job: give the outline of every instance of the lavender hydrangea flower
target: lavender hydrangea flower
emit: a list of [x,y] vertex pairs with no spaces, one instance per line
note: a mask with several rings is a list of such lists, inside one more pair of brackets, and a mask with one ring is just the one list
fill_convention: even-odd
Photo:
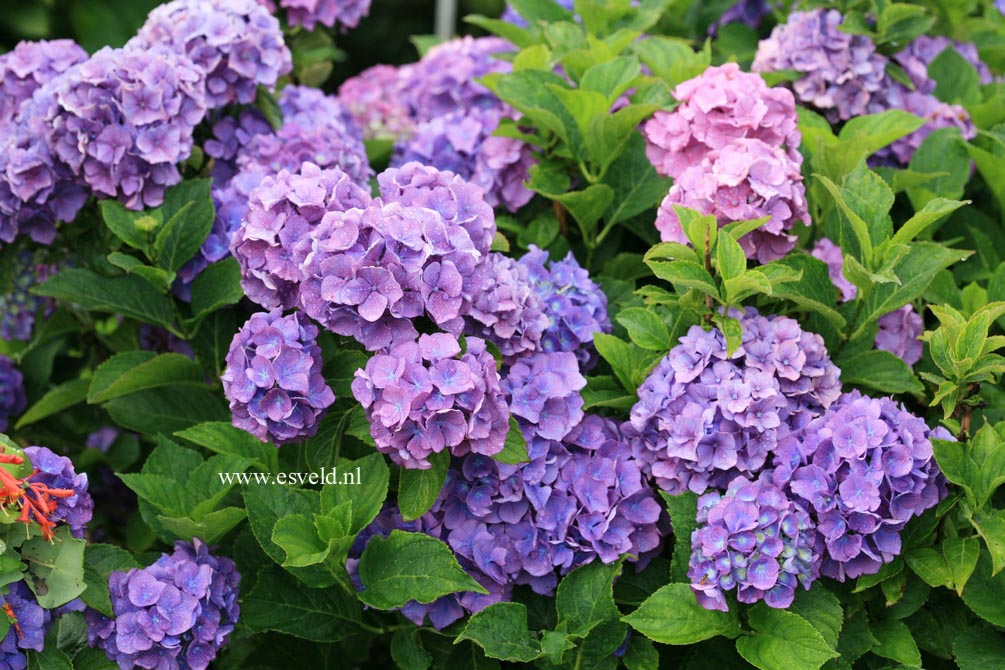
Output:
[[830,361],[821,336],[802,330],[796,321],[783,317],[763,317],[750,307],[740,318],[743,334],[741,347],[729,357],[724,336],[717,328],[707,332],[695,325],[656,367],[638,390],[639,400],[631,411],[631,432],[636,439],[636,451],[659,486],[673,495],[688,490],[702,494],[709,486],[723,490],[738,474],[755,478],[765,465],[779,441],[812,419],[821,415],[841,394],[839,371]]
[[533,354],[519,359],[510,366],[503,380],[502,387],[509,399],[510,412],[517,418],[525,435],[533,435],[552,440],[561,440],[582,421],[584,414],[582,409],[584,402],[580,392],[586,385],[586,380],[580,373],[578,361],[574,353],[567,352]]
[[406,79],[409,74],[409,66],[375,65],[348,79],[341,84],[338,91],[338,97],[343,106],[352,116],[366,139],[395,140],[410,133],[414,125],[407,99]]
[[510,43],[500,38],[491,37],[475,38],[468,36],[439,44],[430,49],[420,61],[408,69],[403,86],[414,117],[420,122],[453,112],[496,107],[499,103],[495,95],[475,80],[493,72],[509,72],[512,64],[492,56],[514,49]]
[[[875,340],[876,349],[889,352],[899,357],[911,367],[922,357],[923,346],[920,337],[924,329],[923,319],[914,309],[913,305],[908,304],[894,311],[881,316],[878,321],[878,330]],[[842,302],[856,298],[857,288],[843,276],[843,252],[827,238],[822,238],[815,245],[811,252],[813,256],[827,263],[830,278],[840,291]]]
[[523,184],[529,179],[529,169],[535,162],[530,145],[517,139],[492,136],[506,110],[501,104],[498,108],[474,109],[467,112],[456,112],[436,117],[418,125],[410,136],[399,142],[390,165],[397,167],[413,161],[452,172],[484,189],[486,202],[493,207],[503,205],[513,213],[528,203],[534,193]]
[[738,476],[729,485],[724,495],[716,490],[699,497],[697,517],[698,526],[691,536],[692,548],[688,576],[699,603],[707,609],[728,611],[724,593],[735,589],[739,602],[751,604],[763,600],[769,607],[786,608],[792,603],[798,586],[808,589],[820,572],[819,558],[814,548],[815,538],[814,527],[810,516],[800,504],[787,498],[784,492],[767,481],[751,481]]
[[801,141],[792,93],[783,87],[769,88],[758,74],[743,73],[735,63],[727,63],[721,66],[708,68],[703,74],[679,84],[673,91],[673,96],[682,103],[671,112],[658,112],[643,126],[647,142],[646,155],[660,174],[679,179],[689,167],[699,164],[712,151],[722,149],[738,139],[757,139],[773,147],[785,147],[790,158],[798,165],[803,161],[797,149]]
[[592,367],[596,360],[596,353],[592,345],[594,332],[610,333],[613,327],[608,316],[606,295],[590,277],[588,271],[580,266],[571,252],[562,261],[549,261],[547,252],[532,245],[519,262],[528,268],[528,279],[543,304],[548,323],[541,339],[541,351],[549,352],[564,351],[575,353],[584,369]]
[[0,644],[0,667],[12,670],[25,670],[27,666],[27,658],[24,652],[29,649],[38,652],[43,651],[45,634],[52,614],[38,604],[34,595],[23,580],[8,584],[6,594],[0,596],[4,606],[9,605],[18,626],[11,625]]
[[227,184],[238,171],[237,161],[243,150],[257,135],[273,133],[273,128],[261,112],[253,108],[244,108],[235,116],[226,116],[212,126],[212,136],[203,143],[203,149],[207,155],[213,159],[212,175],[215,185]]
[[477,291],[466,316],[466,332],[487,339],[497,346],[504,359],[512,359],[522,354],[535,352],[540,348],[541,338],[551,322],[545,311],[545,303],[530,280],[529,265],[492,251],[479,269],[482,280],[481,288]]
[[[318,23],[332,29],[337,23],[345,28],[353,28],[357,27],[361,19],[367,15],[370,10],[371,0],[279,0],[279,5],[285,9],[287,20],[291,26],[301,26],[307,30],[314,30]],[[271,11],[276,9],[274,0],[256,0]]]
[[29,482],[42,484],[51,489],[73,490],[73,495],[63,498],[57,498],[56,508],[50,515],[52,521],[66,523],[70,528],[72,535],[77,538],[83,538],[86,526],[90,521],[93,514],[93,501],[88,491],[88,479],[86,473],[77,474],[70,459],[56,454],[45,447],[32,446],[24,448],[24,452],[35,473],[29,478]]
[[202,541],[197,538],[190,543],[176,542],[173,554],[164,554],[153,564],[145,568],[112,573],[108,581],[114,618],[108,618],[92,609],[84,613],[89,625],[88,643],[104,650],[109,658],[123,668],[143,667],[164,670],[205,670],[226,642],[239,617],[238,592],[240,576],[232,559],[212,555]]
[[22,41],[12,50],[0,57],[0,128],[12,121],[21,103],[31,98],[34,92],[63,72],[87,59],[87,52],[73,41],[74,40],[43,40],[35,42]]
[[368,206],[370,195],[338,168],[323,169],[312,163],[304,163],[299,171],[280,170],[275,176],[265,176],[258,185],[250,191],[247,213],[232,239],[230,249],[242,268],[242,286],[250,299],[269,310],[278,307],[289,308],[297,305],[300,282],[304,279],[304,261],[312,229],[337,212]]
[[659,209],[655,223],[663,240],[688,244],[687,240],[673,205],[686,207],[717,218],[720,227],[732,222],[770,217],[768,223],[739,239],[746,256],[764,263],[781,258],[794,247],[796,238],[786,233],[797,221],[810,222],[799,163],[793,160],[781,149],[757,139],[737,139],[720,149],[708,153],[702,161],[687,168],[674,183]]
[[938,83],[928,75],[928,66],[948,48],[952,48],[976,70],[981,84],[990,84],[995,80],[986,63],[982,61],[976,47],[973,43],[955,41],[943,36],[921,35],[914,39],[902,50],[892,56],[892,60],[902,67],[910,78],[915,90],[924,93],[933,93]]
[[0,339],[9,340],[28,341],[32,338],[36,317],[40,314],[45,318],[51,314],[55,306],[54,300],[30,293],[31,288],[42,283],[58,272],[58,266],[41,262],[41,254],[26,250],[16,255],[9,271],[13,283],[8,292],[0,296]]
[[335,396],[323,377],[321,351],[316,342],[318,331],[300,312],[284,317],[280,310],[253,315],[235,336],[226,359],[226,367],[221,377],[225,394],[229,401],[234,425],[254,435],[264,442],[273,442],[278,446],[313,436],[328,407],[334,403]]
[[204,75],[207,103],[210,108],[217,108],[234,102],[244,104],[253,103],[258,85],[274,88],[279,78],[292,70],[292,55],[284,42],[279,21],[254,0],[175,0],[154,9],[139,32],[127,45],[127,49],[143,52],[163,45],[190,58]]
[[870,98],[883,90],[887,59],[876,52],[875,46],[867,36],[847,34],[839,29],[844,17],[837,10],[821,8],[806,12],[791,12],[786,23],[775,27],[769,38],[760,42],[752,67],[755,72],[770,72],[792,69],[805,75],[791,84],[797,100],[820,109],[831,122],[844,121],[866,113]]
[[930,430],[925,423],[889,398],[870,398],[853,391],[843,395],[825,414],[810,421],[795,439],[786,440],[776,454],[772,479],[778,486],[787,486],[792,495],[806,504],[824,544],[822,573],[841,581],[875,572],[901,552],[900,533],[907,521],[934,506],[946,496],[945,482],[934,459],[930,438],[952,439],[945,429]]
[[767,0],[739,0],[725,11],[714,24],[710,26],[708,31],[710,35],[716,34],[720,28],[731,23],[741,23],[756,29],[765,17],[771,13],[774,2]]
[[466,339],[466,349],[463,353],[457,338],[445,332],[432,335],[420,335],[417,340],[400,342],[371,358],[364,369],[358,370],[352,383],[353,395],[366,411],[377,449],[405,468],[424,469],[431,467],[428,456],[447,450],[457,457],[472,453],[490,456],[502,451],[509,426],[509,416],[494,358],[487,351],[483,340],[471,337]]
[[85,440],[85,447],[96,449],[106,454],[118,439],[121,433],[118,429],[110,426],[106,426],[90,433]]
[[0,432],[5,432],[10,424],[10,419],[19,415],[27,408],[26,400],[22,373],[14,365],[11,359],[4,355],[0,354]]

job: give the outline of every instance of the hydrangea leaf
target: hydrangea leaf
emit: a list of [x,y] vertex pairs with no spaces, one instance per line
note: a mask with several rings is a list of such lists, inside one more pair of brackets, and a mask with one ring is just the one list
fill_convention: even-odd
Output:
[[171,385],[185,384],[204,385],[205,372],[199,364],[184,355],[174,353],[156,354],[146,351],[130,351],[111,357],[95,370],[87,394],[87,401],[92,404],[101,403],[139,391]]
[[361,608],[354,598],[342,588],[319,589],[306,587],[289,574],[277,568],[271,568],[262,572],[254,586],[241,600],[241,621],[252,632],[273,631],[312,641],[326,643],[339,641],[358,632],[358,624],[361,619]]
[[668,327],[658,316],[651,311],[641,308],[628,308],[619,312],[616,318],[619,323],[625,327],[631,340],[638,346],[651,351],[666,352],[673,346]]
[[229,257],[211,265],[200,273],[193,281],[191,291],[192,320],[197,321],[210,313],[222,307],[238,303],[245,295],[240,283],[241,278],[240,267],[235,259]]
[[821,633],[828,645],[836,649],[844,620],[844,613],[840,602],[836,596],[825,588],[821,583],[816,582],[810,590],[797,589],[793,603],[789,609],[807,620]]
[[999,574],[1005,567],[1005,510],[998,510],[987,509],[977,514],[972,520],[972,524],[984,540],[992,561],[992,574]]
[[1005,626],[1005,571],[992,575],[993,566],[991,558],[987,552],[981,552],[977,566],[963,591],[963,600],[971,610],[987,621],[997,626]]
[[976,567],[981,552],[980,541],[976,538],[966,538],[956,537],[943,539],[942,550],[948,568],[951,574],[951,581],[958,595],[962,596],[965,587]]
[[952,582],[952,575],[943,555],[934,549],[925,547],[917,549],[905,555],[905,559],[908,565],[921,579],[932,587],[951,586]]
[[791,611],[773,609],[759,602],[749,612],[748,622],[755,634],[741,637],[736,642],[737,649],[741,656],[760,670],[817,670],[827,661],[838,656],[835,650],[809,621]]
[[426,670],[432,665],[432,656],[423,646],[418,629],[414,630],[400,630],[395,632],[391,638],[390,647],[390,653],[397,667],[403,670]]
[[71,534],[68,526],[63,525],[55,531],[56,542],[52,542],[41,537],[34,537],[24,542],[21,546],[22,559],[27,563],[29,572],[39,581],[32,579],[26,581],[35,594],[38,604],[45,608],[52,609],[64,605],[83,593],[87,587],[84,578],[84,562],[85,540],[74,538]]
[[232,506],[197,515],[198,520],[188,517],[169,517],[162,515],[157,516],[164,529],[179,539],[190,541],[195,538],[199,538],[208,543],[217,543],[228,533],[246,518],[247,512],[242,508]]
[[685,584],[675,583],[663,586],[651,596],[636,610],[622,619],[635,630],[656,642],[675,645],[687,645],[722,635],[734,638],[739,632],[739,623],[736,613],[707,610],[700,606],[689,586]]
[[177,432],[175,436],[219,454],[228,454],[252,459],[258,468],[265,472],[274,472],[278,470],[278,451],[272,446],[262,442],[247,432],[235,427],[229,422],[205,422]]
[[622,571],[622,562],[618,561],[610,565],[605,565],[599,561],[594,561],[573,571],[564,577],[558,587],[556,595],[556,604],[559,626],[565,625],[570,635],[585,636],[596,626],[606,621],[616,620],[621,616],[613,598],[612,583]]
[[1005,665],[1005,640],[999,632],[978,628],[972,628],[959,635],[953,644],[953,653],[959,666],[960,670],[998,670]]
[[652,641],[647,638],[640,636],[632,636],[628,642],[628,647],[623,658],[623,662],[628,670],[658,670],[659,666],[659,655]]
[[15,425],[16,430],[29,425],[83,402],[86,397],[89,382],[85,379],[74,379],[52,388],[22,414]]
[[893,619],[881,619],[872,623],[872,631],[879,643],[873,647],[872,652],[883,657],[911,667],[921,667],[922,660],[918,646],[906,624],[901,621]]
[[671,524],[674,530],[674,550],[671,558],[670,575],[670,580],[674,582],[686,582],[691,551],[691,534],[696,527],[697,503],[697,497],[693,492],[687,491],[679,495],[670,495],[660,490],[661,496],[665,502],[671,519]]
[[835,363],[841,370],[842,382],[865,387],[883,393],[904,393],[919,394],[924,390],[921,382],[916,378],[911,369],[901,358],[889,352],[880,350],[871,350],[857,353],[851,356],[837,359]]
[[227,407],[218,394],[212,392],[207,388],[191,385],[171,385],[141,391],[110,400],[105,407],[112,419],[121,427],[144,434],[171,434],[206,421],[221,420],[227,416]]
[[[403,520],[410,521],[418,518],[427,512],[436,500],[442,490],[450,460],[449,453],[445,451],[438,454],[433,454],[428,458],[432,466],[427,470],[409,469],[403,469],[400,475],[398,487],[398,504]],[[511,425],[510,432],[515,429]]]
[[488,657],[509,661],[527,663],[541,656],[541,643],[531,637],[528,624],[526,607],[519,603],[501,602],[492,605],[473,615],[465,627],[455,639],[455,644],[465,640],[470,640],[482,648]]
[[[390,475],[389,469],[382,455],[378,453],[373,453],[357,460],[340,459],[334,471],[337,476],[334,482],[325,481],[321,493],[321,509],[324,514],[328,514],[331,509],[348,502],[352,503],[351,523],[349,529],[353,535],[363,530],[377,515],[386,500]],[[355,484],[347,484],[343,478],[347,474],[352,474]]]

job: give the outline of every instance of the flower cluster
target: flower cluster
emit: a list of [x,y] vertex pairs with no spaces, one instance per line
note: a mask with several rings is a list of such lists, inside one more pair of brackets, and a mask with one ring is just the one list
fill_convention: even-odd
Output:
[[29,341],[32,337],[37,316],[48,317],[54,308],[54,301],[29,292],[33,287],[42,283],[58,272],[57,266],[41,262],[40,254],[25,250],[15,256],[14,261],[4,274],[8,273],[12,283],[8,292],[0,296],[0,339],[8,340]]
[[[923,345],[919,338],[925,328],[922,317],[915,312],[913,305],[908,304],[899,309],[881,316],[878,321],[878,332],[875,339],[875,348],[889,352],[901,358],[906,363],[913,366],[922,357]],[[857,288],[843,276],[843,254],[840,248],[827,238],[821,238],[810,253],[827,264],[830,278],[840,291],[842,301],[853,300],[857,294]]]
[[145,51],[167,46],[176,52],[188,56],[205,76],[206,101],[211,109],[233,103],[250,103],[254,101],[258,85],[273,88],[280,77],[292,69],[291,53],[285,45],[279,21],[254,0],[174,0],[154,9],[139,32],[127,45],[128,50]]
[[488,252],[495,226],[492,211],[481,197],[481,191],[451,174],[411,163],[399,169],[389,169],[380,175],[381,196],[362,208],[328,214],[312,232],[303,269],[305,276],[301,286],[300,307],[309,315],[337,334],[354,337],[370,350],[386,347],[398,340],[414,339],[413,319],[427,315],[439,328],[458,334],[462,331],[464,315],[481,280],[476,271]]
[[353,395],[364,407],[377,448],[403,467],[421,469],[430,468],[429,455],[447,450],[457,457],[470,453],[490,456],[502,451],[509,426],[509,416],[494,358],[486,350],[484,341],[477,338],[467,338],[465,352],[455,337],[445,332],[431,335],[420,335],[417,340],[400,342],[371,358],[364,369],[358,370],[352,383]]
[[782,490],[766,481],[750,481],[741,476],[730,482],[724,494],[717,491],[708,492],[698,499],[697,527],[691,535],[692,550],[688,575],[699,603],[707,609],[728,611],[724,593],[735,589],[739,602],[751,604],[762,600],[771,607],[785,608],[792,604],[798,585],[808,589],[820,572],[819,557],[815,550],[815,528],[809,515],[801,505],[788,498]]
[[43,502],[40,492],[44,490],[61,490],[70,491],[71,495],[57,498],[49,511],[48,516],[53,523],[64,523],[68,525],[73,536],[79,538],[84,537],[85,528],[92,518],[94,503],[88,491],[88,477],[85,473],[77,474],[70,459],[56,454],[47,448],[38,446],[28,446],[24,450],[34,472],[28,479],[30,485],[26,492],[26,497],[33,500],[35,504],[41,506]]
[[10,358],[0,354],[0,432],[6,431],[12,418],[21,414],[26,409],[26,400],[22,373],[14,365]]
[[[357,27],[361,19],[369,13],[371,0],[279,0],[279,5],[286,10],[287,20],[291,26],[301,26],[308,30],[314,30],[318,23],[332,29],[336,23],[346,28],[353,28]],[[272,11],[276,9],[274,0],[257,0],[260,4]]]
[[822,111],[831,122],[845,121],[855,116],[865,114],[872,97],[883,92],[886,66],[886,58],[876,52],[875,46],[867,36],[847,34],[839,29],[844,19],[838,10],[821,8],[806,12],[791,12],[786,23],[775,27],[769,38],[760,42],[752,67],[755,72],[771,72],[783,70],[793,70],[804,75],[792,83],[793,90],[800,101],[813,106]]
[[9,607],[14,618],[7,632],[0,643],[0,667],[11,670],[25,670],[27,666],[27,658],[24,651],[29,649],[38,652],[43,651],[45,634],[52,616],[50,612],[39,605],[34,595],[25,582],[19,580],[6,586],[8,592],[0,597],[5,610]]
[[406,98],[405,80],[408,66],[401,68],[389,65],[375,65],[344,81],[339,88],[338,97],[343,106],[352,116],[366,139],[395,140],[411,132],[414,122]]
[[498,347],[504,359],[511,359],[522,354],[535,352],[539,349],[542,336],[549,325],[549,319],[545,311],[545,304],[530,280],[530,270],[526,264],[496,252],[491,252],[478,271],[483,281],[466,314],[466,331],[490,341]]
[[929,430],[923,420],[909,413],[889,398],[870,398],[853,391],[843,395],[826,413],[807,424],[798,439],[788,440],[776,453],[772,479],[778,486],[787,486],[792,495],[804,503],[814,519],[824,546],[822,574],[841,580],[874,573],[901,552],[900,533],[907,521],[934,506],[946,495],[945,482],[934,459],[930,437],[952,439],[945,429]]
[[475,80],[490,73],[510,71],[512,65],[493,56],[513,49],[512,44],[502,39],[493,37],[473,38],[469,36],[440,44],[430,49],[420,61],[407,69],[402,87],[408,97],[413,116],[420,122],[454,112],[497,107],[499,103],[495,95]]
[[146,568],[112,573],[108,581],[114,618],[108,618],[93,610],[84,613],[89,625],[88,643],[103,649],[108,657],[122,668],[140,667],[167,670],[205,670],[225,643],[239,617],[238,592],[240,576],[232,559],[212,555],[202,541],[194,539],[192,543],[176,542],[173,554],[164,554],[153,564]]
[[229,401],[234,425],[247,431],[263,441],[281,445],[315,435],[320,419],[336,399],[322,373],[321,349],[316,342],[318,331],[301,313],[283,317],[280,309],[269,313],[258,313],[252,316],[235,336],[226,359],[226,367],[221,377],[225,394]]
[[715,34],[720,28],[731,23],[741,23],[754,28],[758,27],[763,19],[772,12],[772,6],[778,4],[773,0],[738,0],[722,14],[716,22],[709,27],[709,34]]
[[43,40],[36,42],[21,42],[14,49],[0,57],[0,128],[14,119],[20,105],[31,97],[36,90],[73,66],[87,59],[87,52],[72,40]]
[[707,332],[695,325],[656,367],[638,390],[639,401],[631,410],[631,432],[637,434],[636,451],[660,487],[674,495],[689,489],[700,494],[710,487],[722,489],[738,474],[755,477],[768,461],[778,442],[827,409],[840,395],[839,371],[830,360],[820,336],[802,330],[795,320],[782,317],[763,317],[750,307],[740,320],[743,333],[741,346],[731,357],[727,352],[725,337],[718,329]]
[[510,412],[516,417],[524,433],[550,440],[561,440],[583,420],[583,399],[580,393],[586,385],[586,380],[580,373],[578,359],[571,352],[535,353],[519,359],[510,366],[503,381],[502,387],[509,399]]
[[323,169],[308,161],[297,171],[281,170],[275,175],[264,176],[258,186],[250,191],[247,213],[231,239],[230,250],[242,268],[242,285],[249,299],[268,309],[293,307],[297,304],[301,281],[305,278],[303,264],[312,229],[335,216],[334,212],[368,206],[370,195],[339,168]]

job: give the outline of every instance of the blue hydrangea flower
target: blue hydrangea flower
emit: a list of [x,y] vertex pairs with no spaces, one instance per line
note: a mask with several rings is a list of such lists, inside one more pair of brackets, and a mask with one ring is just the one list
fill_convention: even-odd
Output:
[[65,40],[57,40],[23,41],[17,44],[14,49],[0,56],[0,127],[12,121],[21,103],[31,98],[35,91],[69,68],[87,59],[87,52],[73,41]]
[[7,594],[0,595],[0,600],[5,605],[9,605],[16,620],[17,628],[12,624],[0,644],[0,668],[7,670],[27,670],[27,660],[25,650],[30,649],[39,653],[43,650],[45,633],[51,618],[50,612],[38,605],[35,596],[22,580],[7,585]]
[[321,348],[316,344],[317,328],[300,312],[284,317],[280,310],[254,314],[234,337],[221,378],[225,394],[229,401],[234,425],[247,431],[265,442],[271,441],[278,446],[313,436],[328,407],[334,403],[335,398],[322,373]]
[[26,400],[22,373],[14,365],[12,360],[6,356],[0,354],[0,432],[6,431],[12,419],[21,414],[26,408]]
[[8,269],[11,284],[9,290],[0,296],[0,339],[9,340],[29,341],[32,337],[37,316],[49,317],[56,303],[51,299],[36,295],[30,292],[33,287],[42,283],[58,272],[57,266],[42,262],[40,254],[25,250],[15,256],[14,261]]
[[525,434],[532,434],[549,440],[561,440],[582,421],[584,414],[582,409],[584,402],[580,393],[586,385],[586,380],[581,374],[576,356],[570,352],[535,353],[521,358],[511,364],[503,380],[502,387],[507,394],[511,413],[516,416]]
[[[49,515],[50,520],[57,523],[62,522],[68,525],[74,538],[84,538],[86,527],[92,517],[94,506],[93,500],[88,492],[88,478],[86,473],[77,474],[71,459],[56,454],[46,447],[30,446],[23,450],[35,472],[28,478],[29,484],[41,484],[51,489],[60,489],[72,491],[72,496],[54,498],[56,505]],[[30,485],[25,495],[32,496],[33,492]]]
[[466,315],[466,332],[487,339],[497,346],[505,360],[511,360],[523,354],[532,353],[539,350],[542,336],[551,322],[545,312],[544,302],[531,282],[528,265],[496,252],[491,252],[480,267],[481,287],[476,293]]

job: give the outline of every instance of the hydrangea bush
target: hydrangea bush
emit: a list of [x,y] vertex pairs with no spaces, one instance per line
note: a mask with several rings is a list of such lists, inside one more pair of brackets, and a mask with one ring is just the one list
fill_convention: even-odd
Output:
[[38,1],[9,14],[2,34],[30,29],[46,38],[12,43],[0,62],[0,670],[166,670],[310,667],[437,669],[654,670],[970,670],[1005,667],[1005,353],[1005,17],[1000,3],[551,0],[467,3],[454,40],[419,35],[404,59],[390,29],[419,10],[387,0],[170,0],[99,16]]

